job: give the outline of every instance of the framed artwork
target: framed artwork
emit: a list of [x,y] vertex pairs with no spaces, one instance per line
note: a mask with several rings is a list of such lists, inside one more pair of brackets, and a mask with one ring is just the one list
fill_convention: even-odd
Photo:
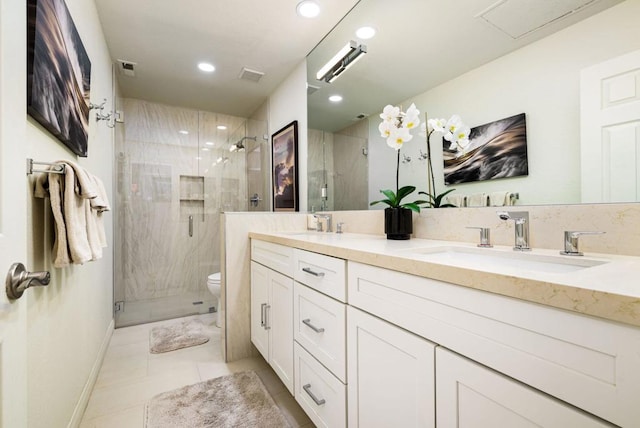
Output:
[[273,195],[273,201],[274,211],[299,211],[298,172],[297,164],[298,162],[298,138],[297,121],[293,121],[272,135]]
[[27,112],[33,118],[77,155],[83,157],[87,157],[91,63],[64,0],[27,0]]
[[525,113],[517,115],[471,128],[469,143],[461,153],[449,147],[449,142],[443,140],[444,178],[445,184],[451,184],[480,181],[528,175],[527,141]]

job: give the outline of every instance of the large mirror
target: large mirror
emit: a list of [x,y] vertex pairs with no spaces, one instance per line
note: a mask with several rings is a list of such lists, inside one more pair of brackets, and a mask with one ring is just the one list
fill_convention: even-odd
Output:
[[[457,113],[467,125],[474,127],[522,113],[526,114],[528,169],[526,176],[448,185],[444,183],[442,159],[443,139],[432,136],[433,165],[437,193],[456,188],[453,193],[471,194],[507,191],[518,195],[517,205],[638,201],[637,196],[603,199],[585,197],[586,176],[593,172],[594,159],[585,161],[580,111],[581,71],[640,48],[639,2],[634,0],[565,0],[559,1],[507,0],[405,0],[400,3],[381,0],[361,0],[307,57],[308,80],[309,210],[368,209],[368,201],[380,199],[379,189],[395,187],[396,152],[388,147],[378,133],[379,113],[387,103],[407,108],[413,102],[421,111],[421,118],[447,118]],[[413,184],[420,190],[427,190],[426,139],[415,132],[414,138],[403,146],[399,172],[401,185]],[[331,83],[316,79],[316,72],[350,40],[366,47],[367,53]],[[376,29],[375,37],[366,40],[358,37],[354,32],[365,25]],[[329,101],[332,95],[342,96],[341,102]],[[640,145],[636,123],[636,142]]]

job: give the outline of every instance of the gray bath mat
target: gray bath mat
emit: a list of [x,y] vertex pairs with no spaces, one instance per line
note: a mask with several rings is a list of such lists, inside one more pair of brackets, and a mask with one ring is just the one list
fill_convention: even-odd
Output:
[[147,404],[145,414],[145,428],[185,427],[194,428],[217,427],[252,427],[271,428],[290,427],[286,419],[274,402],[257,374],[253,371],[246,371],[213,379],[184,387],[157,395]]
[[188,347],[199,345],[209,341],[209,335],[205,328],[203,323],[198,319],[190,319],[181,322],[167,325],[154,327],[150,333],[150,353],[162,353]]

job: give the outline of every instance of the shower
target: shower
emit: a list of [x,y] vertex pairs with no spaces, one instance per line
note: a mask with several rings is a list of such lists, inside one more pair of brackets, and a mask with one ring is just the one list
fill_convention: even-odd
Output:
[[229,151],[233,152],[236,151],[244,151],[245,149],[243,142],[248,139],[249,140],[257,141],[257,136],[252,137],[246,136],[244,136],[230,147]]
[[[263,147],[246,141],[258,139],[246,135],[262,135],[267,132],[267,122],[211,112],[198,111],[140,100],[123,99],[123,109],[127,118],[116,138],[117,209],[115,235],[116,245],[114,282],[115,322],[118,327],[201,313],[217,311],[218,302],[207,286],[209,277],[221,271],[220,223],[224,212],[249,210],[249,194],[264,193],[249,186],[254,182],[262,186],[269,168],[262,158],[248,166],[249,156]],[[268,209],[268,204],[262,202],[255,210]]]

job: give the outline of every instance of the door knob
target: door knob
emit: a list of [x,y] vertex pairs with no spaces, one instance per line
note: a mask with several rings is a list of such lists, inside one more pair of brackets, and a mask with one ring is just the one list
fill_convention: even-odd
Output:
[[45,286],[49,284],[50,280],[50,274],[48,271],[36,272],[28,272],[22,263],[14,263],[10,268],[6,278],[5,284],[7,297],[11,300],[14,300],[20,298],[26,289],[32,286]]

